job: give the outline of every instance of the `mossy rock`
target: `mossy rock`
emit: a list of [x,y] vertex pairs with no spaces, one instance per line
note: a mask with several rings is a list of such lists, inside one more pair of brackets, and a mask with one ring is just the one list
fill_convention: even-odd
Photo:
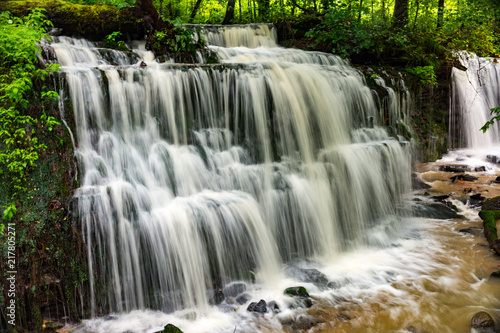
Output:
[[162,331],[156,332],[159,333],[183,333],[183,331],[174,325],[172,324],[167,324]]
[[305,287],[301,286],[296,286],[298,287],[290,287],[286,289],[285,289],[284,293],[291,296],[296,296],[300,297],[309,298],[310,296],[307,291]]
[[45,9],[47,18],[53,23],[55,27],[62,29],[64,35],[79,35],[89,39],[100,40],[114,31],[120,31],[124,34],[131,34],[143,37],[145,33],[144,25],[142,20],[143,14],[138,8],[132,7],[128,7],[120,9],[114,6],[104,5],[86,5],[76,4],[60,0],[37,1],[35,0],[25,0],[21,1],[0,1],[0,11],[8,11],[17,16],[24,16],[29,13],[32,9],[41,7]]
[[484,201],[482,206],[482,210],[485,211],[487,211],[500,210],[500,195],[499,197],[495,197]]

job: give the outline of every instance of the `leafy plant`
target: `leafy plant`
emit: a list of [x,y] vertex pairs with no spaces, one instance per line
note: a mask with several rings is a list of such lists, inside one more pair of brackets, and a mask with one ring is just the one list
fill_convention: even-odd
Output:
[[[36,9],[24,18],[13,17],[9,12],[0,13],[0,177],[2,181],[8,183],[8,191],[10,195],[10,202],[6,201],[0,202],[4,205],[3,220],[10,220],[16,212],[15,202],[28,190],[27,176],[31,167],[35,166],[40,153],[48,147],[39,142],[35,134],[37,128],[44,127],[50,131],[54,126],[59,124],[54,118],[43,113],[38,117],[26,113],[30,99],[39,99],[32,91],[34,81],[43,82],[51,72],[58,70],[58,65],[50,64],[44,68],[39,65],[38,56],[41,50],[37,44],[42,38],[47,38],[45,28],[53,25],[46,20],[42,9]],[[40,96],[42,99],[41,106],[57,97],[57,93],[52,91],[46,91]]]
[[492,115],[496,114],[496,116],[492,117],[489,121],[488,120],[480,130],[484,133],[488,130],[490,126],[494,124],[495,121],[499,121],[500,119],[500,107],[496,107],[498,108],[493,108],[490,110],[490,114]]
[[116,31],[104,37],[104,47],[109,48],[125,51],[129,50],[128,49],[125,44],[125,43],[122,39],[121,41],[122,36],[122,32]]
[[432,66],[417,66],[413,67],[410,67],[406,69],[408,73],[416,77],[421,85],[430,85],[437,86],[437,79],[435,73],[434,67]]

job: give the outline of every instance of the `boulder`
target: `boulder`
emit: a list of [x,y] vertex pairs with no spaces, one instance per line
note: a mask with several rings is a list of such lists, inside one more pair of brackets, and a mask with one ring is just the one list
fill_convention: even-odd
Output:
[[272,301],[268,303],[268,308],[275,313],[279,313],[280,312],[280,308],[278,304],[277,305],[276,301]]
[[477,313],[472,317],[471,322],[471,327],[475,329],[494,328],[494,321],[490,314],[486,312],[482,311]]
[[497,163],[498,161],[498,157],[495,155],[488,155],[486,156],[488,160],[492,163]]
[[446,166],[441,166],[439,169],[440,171],[456,173],[461,173],[469,170],[467,165],[444,165]]
[[179,328],[174,325],[170,324],[167,324],[162,331],[155,332],[157,333],[183,333],[183,331],[179,329]]
[[302,268],[295,266],[290,266],[285,269],[285,276],[296,279],[299,281],[325,285],[329,282],[325,275],[318,270],[313,268]]
[[236,303],[242,305],[248,302],[251,298],[251,297],[248,293],[244,293],[240,295],[236,298]]
[[469,234],[475,236],[479,236],[481,234],[482,230],[482,228],[478,227],[470,227],[468,228],[460,229],[459,232],[462,233]]
[[222,289],[222,293],[223,293],[225,297],[236,297],[241,294],[245,292],[247,289],[246,284],[242,282],[235,282],[227,285]]
[[419,203],[413,207],[413,212],[414,216],[419,217],[438,219],[444,219],[463,218],[463,216],[457,214],[456,210],[453,209],[444,204],[439,203]]
[[477,172],[484,172],[486,171],[486,167],[485,166],[481,166],[479,167],[475,167],[474,171]]
[[459,181],[465,181],[469,182],[474,181],[478,179],[479,178],[471,175],[465,174],[462,175],[458,175],[451,177],[450,176],[450,181],[451,179],[452,183],[455,183]]
[[291,296],[298,297],[309,298],[310,296],[307,291],[303,286],[297,286],[295,287],[290,287],[286,289],[285,289],[284,293]]
[[254,302],[250,303],[247,309],[247,311],[252,312],[262,313],[266,313],[267,311],[267,305],[265,301],[261,299],[259,302]]

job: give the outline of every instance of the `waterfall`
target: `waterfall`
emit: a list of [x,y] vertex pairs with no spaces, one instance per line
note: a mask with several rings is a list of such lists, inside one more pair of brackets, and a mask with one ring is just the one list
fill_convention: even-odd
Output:
[[490,109],[500,106],[500,92],[498,89],[500,82],[500,66],[495,59],[478,57],[474,54],[462,52],[458,54],[459,60],[466,70],[455,68],[452,69],[451,81],[450,122],[450,140],[451,148],[467,147],[470,148],[487,148],[499,143],[500,128],[498,124],[491,126],[487,132],[483,133],[480,129],[491,118]]
[[[69,89],[60,93],[69,97],[74,113],[77,135],[77,156],[82,173],[81,186],[75,195],[78,202],[78,213],[88,252],[90,275],[92,314],[148,308],[171,312],[182,308],[208,311],[215,290],[232,281],[241,280],[265,285],[280,279],[283,267],[294,260],[328,258],[367,244],[387,245],[371,231],[381,229],[385,235],[397,227],[398,204],[410,188],[409,142],[385,130],[386,116],[360,72],[338,57],[321,53],[280,48],[268,25],[254,27],[206,28],[207,39],[221,63],[213,65],[188,65],[156,62],[148,51],[137,49],[128,53],[99,48],[90,42],[63,37],[55,38],[52,44]],[[406,123],[399,108],[408,102],[391,91],[389,97],[390,123]]]

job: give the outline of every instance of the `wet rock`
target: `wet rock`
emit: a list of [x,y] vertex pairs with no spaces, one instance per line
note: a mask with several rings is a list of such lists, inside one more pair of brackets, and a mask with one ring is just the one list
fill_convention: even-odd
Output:
[[307,291],[303,286],[298,286],[294,287],[290,287],[286,289],[285,289],[284,293],[291,296],[296,296],[300,297],[309,298],[310,296]]
[[470,206],[475,207],[479,207],[486,198],[482,196],[482,195],[478,193],[479,194],[475,194],[469,197],[468,204]]
[[455,210],[451,208],[446,205],[439,203],[421,203],[423,204],[418,204],[413,207],[413,212],[414,216],[419,217],[438,219],[446,219],[460,218],[464,217],[460,215]]
[[277,305],[276,301],[272,301],[268,303],[268,308],[275,313],[279,313],[280,312],[280,308],[278,304]]
[[457,175],[450,178],[450,181],[451,179],[452,183],[455,183],[459,181],[468,181],[468,182],[477,180],[479,178],[474,176],[466,174],[462,174],[464,175]]
[[468,228],[460,229],[459,232],[462,233],[469,234],[475,236],[479,236],[481,234],[482,230],[482,228],[476,227],[470,227]]
[[482,311],[477,313],[472,317],[471,322],[471,327],[475,329],[495,328],[494,327],[494,321],[490,314],[486,312]]
[[492,273],[491,273],[488,279],[490,280],[499,279],[500,281],[500,271],[496,271]]
[[256,302],[254,302],[250,303],[247,309],[247,311],[252,312],[262,313],[266,313],[267,311],[267,305],[265,301],[261,299],[258,303]]
[[241,294],[245,292],[247,288],[245,283],[241,282],[235,282],[225,286],[222,291],[223,295],[227,297],[236,297]]
[[496,179],[491,182],[493,183],[500,183],[500,176],[499,176],[497,177],[496,178]]
[[242,305],[250,301],[251,297],[248,293],[246,293],[239,295],[236,299],[236,303]]
[[443,195],[439,196],[431,196],[431,199],[435,200],[433,201],[444,203],[447,198],[448,200],[449,196],[450,195]]
[[495,155],[487,155],[486,158],[492,163],[497,163],[498,161],[498,157]]
[[167,324],[162,331],[158,331],[157,333],[183,333],[183,331],[179,329],[179,328],[174,325],[170,324]]
[[482,210],[487,210],[485,211],[494,210],[500,210],[500,197],[495,197],[491,199],[485,201],[482,206]]
[[296,279],[302,282],[308,282],[323,285],[325,285],[329,282],[325,275],[316,269],[310,268],[302,268],[294,266],[285,268],[285,276]]
[[225,297],[222,291],[223,290],[219,288],[215,290],[214,293],[213,297],[209,300],[210,304],[218,305],[222,303],[224,301]]
[[442,166],[438,169],[441,171],[447,172],[460,173],[464,172],[468,170],[468,167],[465,165],[445,165],[447,166]]
[[481,166],[479,167],[475,167],[474,171],[477,172],[484,172],[486,171],[486,167],[485,166]]

